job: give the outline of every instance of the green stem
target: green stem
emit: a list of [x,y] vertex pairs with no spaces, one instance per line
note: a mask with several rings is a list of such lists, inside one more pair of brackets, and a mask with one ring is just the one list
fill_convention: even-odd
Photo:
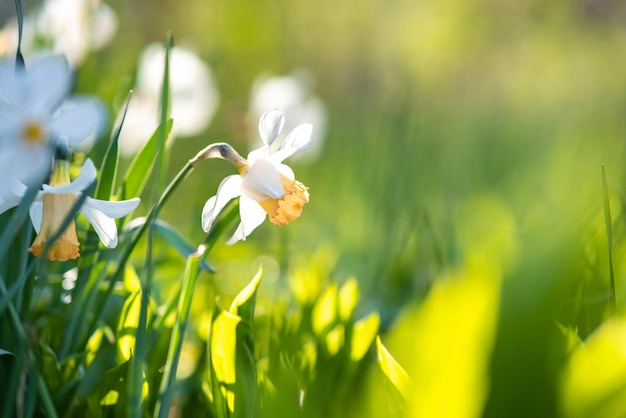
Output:
[[196,252],[188,257],[182,285],[181,296],[178,301],[178,312],[175,325],[172,331],[166,363],[166,368],[162,380],[154,415],[155,418],[167,418],[172,395],[172,389],[181,352],[184,336],[188,321],[195,285],[199,270],[199,266],[206,248],[201,245]]
[[[97,305],[94,318],[91,325],[88,329],[89,335],[95,329],[103,311],[106,302],[112,294],[114,288],[114,284],[122,278],[124,270],[132,252],[147,229],[149,224],[147,220],[136,230],[118,261],[118,267],[114,274],[108,277],[108,284],[103,302]],[[167,187],[158,201],[152,208],[148,215],[147,219],[155,219],[163,206],[182,182],[191,172],[194,168],[191,164],[187,163],[177,174]],[[97,282],[100,282],[107,274],[108,270],[105,266],[100,273]],[[88,302],[94,299],[88,297]],[[94,292],[98,291],[94,287]]]
[[[135,339],[135,351],[130,363],[129,380],[129,416],[137,418],[142,417],[142,390],[144,379],[144,370],[147,365],[149,330],[147,326],[148,309],[151,297],[154,265],[152,261],[153,244],[155,231],[153,225],[157,213],[152,210],[145,223],[149,228],[148,239],[141,293],[141,305]],[[169,99],[169,88],[170,54],[173,43],[172,35],[168,34],[165,43],[164,72],[161,93],[160,128],[158,132],[157,154],[153,175],[154,173],[154,196],[158,196],[165,181],[166,152],[165,145],[166,136],[165,127],[167,118]]]
[[614,274],[613,263],[612,238],[612,220],[609,201],[608,190],[605,167],[606,166],[602,165],[602,189],[605,225],[607,233],[609,264],[610,285],[609,283],[609,309],[612,316],[616,315],[616,291]]

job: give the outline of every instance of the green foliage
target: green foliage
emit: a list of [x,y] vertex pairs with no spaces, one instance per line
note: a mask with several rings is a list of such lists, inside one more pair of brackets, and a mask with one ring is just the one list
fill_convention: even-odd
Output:
[[[119,222],[119,247],[107,250],[79,215],[77,224],[82,256],[77,261],[49,262],[28,253],[34,235],[27,216],[38,188],[30,188],[18,206],[0,215],[0,418],[150,416],[253,417],[616,417],[625,415],[626,209],[623,130],[625,54],[616,53],[623,45],[625,7],[621,2],[517,2],[400,0],[391,7],[382,0],[355,2],[217,1],[160,2],[154,4],[106,0],[119,14],[120,34],[108,48],[92,53],[76,72],[76,91],[102,93],[109,108],[132,103],[127,84],[145,41],[161,36],[162,27],[172,27],[181,44],[191,41],[214,71],[223,101],[208,132],[174,141],[167,53],[153,133],[139,152],[128,161],[117,154],[124,119],[91,151],[74,153],[74,164],[88,157],[100,162],[94,198],[119,200],[142,196],[142,206]],[[284,74],[299,66],[310,70],[331,116],[321,158],[293,163],[312,196],[300,219],[284,229],[264,224],[245,244],[223,245],[241,211],[233,200],[206,236],[199,226],[201,207],[230,168],[220,162],[191,167],[188,159],[209,142],[228,139],[240,151],[254,126],[244,109],[257,74],[270,71]],[[20,32],[28,11],[16,0]],[[271,261],[248,284],[260,260]],[[66,226],[76,216],[80,199],[65,219]],[[17,65],[25,64],[18,45]],[[135,24],[139,13],[149,25]]]
[[378,359],[378,363],[385,378],[385,387],[391,415],[394,416],[402,416],[406,408],[407,397],[410,395],[411,383],[410,378],[406,372],[402,367],[391,355],[382,343],[378,336],[376,340]]
[[173,119],[168,119],[164,125],[157,127],[150,139],[146,143],[140,152],[132,160],[127,170],[117,193],[120,199],[127,199],[141,195],[152,173],[153,166],[158,152],[159,137],[164,130],[165,138],[169,137],[173,124]]

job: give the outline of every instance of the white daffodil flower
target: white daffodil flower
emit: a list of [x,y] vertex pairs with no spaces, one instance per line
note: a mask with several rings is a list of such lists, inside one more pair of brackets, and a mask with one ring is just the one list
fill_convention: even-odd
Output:
[[[39,3],[23,16],[23,28],[21,42],[21,51],[28,61],[39,54],[46,53],[62,54],[66,56],[72,69],[78,67],[84,60],[89,52],[97,50],[105,46],[111,41],[117,30],[118,20],[114,11],[107,5],[99,0],[45,0]],[[16,55],[19,37],[17,17],[13,16],[0,31],[0,55]]]
[[[169,145],[175,137],[197,135],[206,129],[211,122],[219,101],[219,94],[210,67],[189,49],[175,45],[170,51],[170,80],[171,116],[174,120]],[[164,50],[162,45],[150,44],[143,50],[138,64],[136,84],[128,108],[118,143],[121,155],[134,156],[149,139],[158,125],[161,90],[163,79]],[[121,119],[122,111],[117,117]]]
[[54,56],[37,61],[27,70],[16,68],[12,60],[0,60],[0,176],[3,186],[12,183],[14,179],[27,184],[43,180],[44,176],[49,172],[53,148],[57,144],[75,145],[91,136],[97,135],[104,126],[105,117],[103,108],[97,100],[86,98],[76,98],[69,102],[63,102],[71,87],[71,76],[67,62],[62,56]]
[[[327,123],[327,113],[325,103],[313,92],[314,79],[312,74],[305,69],[298,69],[287,75],[277,76],[272,76],[265,74],[258,76],[253,83],[249,105],[249,115],[251,120],[255,121],[268,109],[280,109],[284,112],[286,123],[283,132],[289,132],[298,125],[305,122],[310,123],[316,127],[311,137],[311,145],[307,152],[297,156],[298,161],[313,161],[320,155],[324,141],[325,127]],[[256,134],[252,133],[250,140],[251,149],[259,145]],[[279,136],[278,140],[284,139],[284,134]]]
[[283,112],[276,110],[270,110],[261,117],[259,123],[259,132],[264,145],[260,148],[251,152],[245,160],[227,144],[215,144],[208,147],[192,161],[208,158],[222,158],[231,162],[238,170],[240,174],[228,176],[220,184],[216,195],[210,198],[204,206],[202,213],[202,228],[207,233],[218,215],[230,200],[239,197],[240,223],[228,244],[243,240],[269,216],[271,222],[280,226],[285,225],[300,216],[304,205],[309,201],[308,188],[295,179],[292,169],[281,161],[311,145],[312,124],[300,124],[280,144],[276,141],[285,123]]
[[[75,180],[70,183],[69,168],[69,162],[64,160],[57,160],[50,184],[44,184],[29,209],[30,217],[37,235],[29,251],[39,257],[48,239],[57,232],[73,206],[84,190],[92,184],[96,177],[96,170],[92,161],[87,159]],[[86,197],[85,201],[79,210],[88,220],[105,246],[109,248],[117,247],[118,240],[117,229],[114,219],[122,217],[134,210],[140,202],[138,198],[122,201],[105,201]],[[47,255],[50,260],[64,261],[77,258],[79,254],[79,248],[74,221],[72,221],[59,238],[51,247]],[[26,186],[20,183],[14,183],[12,194],[0,198],[0,213],[18,205],[27,190]]]

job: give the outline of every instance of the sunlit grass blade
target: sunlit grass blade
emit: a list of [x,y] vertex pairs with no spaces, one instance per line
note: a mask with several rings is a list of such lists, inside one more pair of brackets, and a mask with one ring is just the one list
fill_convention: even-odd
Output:
[[[21,320],[15,307],[9,299],[8,304],[8,313],[7,318],[13,329],[15,337],[15,362],[10,376],[4,377],[7,390],[2,393],[5,397],[6,406],[11,404],[11,407],[7,407],[0,410],[0,417],[3,418],[12,416],[13,406],[18,406],[14,403],[19,396],[23,396],[23,394],[19,394],[19,387],[18,382],[25,366],[32,367],[38,363],[37,359],[31,348],[28,344],[28,337]],[[40,398],[46,415],[55,418],[58,416],[48,389],[42,376],[38,373],[35,373],[31,376],[36,385],[37,397],[28,399],[33,399]],[[3,282],[0,280],[0,291],[5,298],[6,296],[6,289]]]
[[[198,250],[179,232],[171,225],[159,219],[154,219],[152,226],[157,234],[163,238],[167,243],[184,257],[186,258],[195,253]],[[137,218],[127,225],[127,230],[131,232],[143,226],[147,220],[146,218]],[[203,260],[199,266],[204,270],[213,273],[216,271]]]
[[18,28],[18,42],[16,56],[16,66],[23,69],[25,66],[24,60],[21,49],[23,32],[23,10],[21,0],[15,0]]
[[254,417],[257,405],[257,376],[256,363],[254,357],[254,329],[253,324],[256,296],[262,276],[262,270],[260,269],[252,280],[235,298],[228,311],[224,310],[217,299],[209,339],[209,356],[213,402],[215,412],[218,417]]
[[[149,222],[143,222],[132,234],[129,238],[121,254],[114,261],[117,266],[114,273],[108,273],[107,267],[102,269],[95,281],[98,282],[106,278],[107,282],[103,297],[93,310],[94,314],[89,330],[95,330],[101,318],[102,312],[106,303],[112,295],[115,283],[119,281],[124,273],[126,264],[130,258],[133,251],[148,228]],[[155,203],[148,214],[147,219],[155,219],[163,206],[169,199],[173,193],[190,173],[194,168],[191,164],[187,163],[185,165],[170,182],[160,197],[157,203]]]
[[[153,237],[154,229],[150,226],[156,218],[156,213],[151,211],[147,219],[149,230],[147,248],[145,260],[145,266],[142,276],[141,306],[135,340],[134,354],[131,359],[128,383],[129,417],[141,418],[143,411],[142,405],[143,401],[144,371],[147,366],[147,361],[150,331],[147,326],[148,307],[151,297],[154,264],[152,260]],[[169,85],[170,55],[173,44],[173,39],[171,35],[166,38],[165,45],[164,70],[161,94],[160,125],[161,129],[157,130],[157,144],[154,168],[152,172],[153,196],[159,196],[165,177],[166,152],[165,147],[166,134],[165,129],[169,100]]]
[[379,336],[376,339],[378,363],[385,377],[385,385],[389,407],[393,416],[402,416],[402,412],[405,410],[407,397],[409,392],[410,384],[410,378],[406,372],[388,351],[382,342]]
[[[73,335],[75,328],[84,316],[83,314],[86,307],[84,302],[90,288],[88,285],[93,266],[98,262],[98,257],[100,245],[98,236],[94,230],[89,230],[81,251],[81,256],[78,262],[78,272],[79,276],[76,282],[77,283],[72,293],[72,300],[75,302],[70,306],[69,323],[68,327],[64,331],[64,335]],[[95,194],[95,198],[103,200],[109,200],[115,185],[117,175],[119,158],[118,145],[119,138],[127,113],[132,93],[131,91],[127,98],[122,116],[118,126],[115,128],[101,165],[100,170],[100,174]],[[60,352],[63,356],[66,352],[68,339],[64,339],[64,343]]]
[[127,113],[132,94],[131,90],[127,98],[122,116],[118,126],[115,129],[101,165],[100,170],[100,175],[95,195],[96,199],[106,200],[110,199],[113,188],[115,184],[119,158],[118,147],[118,141]]
[[205,248],[204,246],[200,246],[196,252],[188,257],[185,272],[182,279],[182,291],[178,303],[178,312],[175,324],[171,335],[167,357],[165,373],[162,379],[157,403],[154,416],[160,418],[165,418],[169,416],[169,409],[173,391],[173,385],[180,356],[185,332],[187,326],[196,280],[199,272],[199,268]]
[[609,295],[610,299],[609,300],[611,315],[615,314],[616,310],[616,293],[614,272],[613,263],[613,243],[612,220],[609,200],[605,166],[602,164],[602,188],[603,204],[605,223],[607,235],[608,247],[610,284]]
[[230,312],[241,317],[245,321],[251,325],[253,322],[256,303],[256,295],[262,279],[263,273],[262,267],[261,266],[250,283],[243,289],[239,292],[231,304],[230,308]]
[[123,179],[117,194],[122,200],[140,196],[143,191],[152,172],[158,149],[158,145],[160,136],[160,132],[164,132],[165,138],[169,138],[173,124],[173,120],[169,119],[164,124],[159,126],[149,140],[132,161]]
[[235,395],[232,386],[236,380],[236,366],[237,326],[241,318],[223,309],[217,297],[215,305],[208,342],[209,365],[211,378],[212,402],[214,415],[218,418],[228,418],[235,412]]
[[11,220],[5,228],[0,238],[0,260],[3,260],[15,236],[19,230],[24,224],[29,215],[29,209],[39,190],[39,187],[30,187],[22,198],[22,199],[16,210],[11,218]]

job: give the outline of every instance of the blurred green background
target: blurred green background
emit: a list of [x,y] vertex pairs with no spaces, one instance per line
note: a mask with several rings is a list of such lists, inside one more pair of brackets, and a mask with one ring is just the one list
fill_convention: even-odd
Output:
[[[275,276],[266,286],[266,296],[279,295],[288,276],[302,274],[304,279],[342,282],[353,276],[359,280],[363,311],[379,310],[387,346],[416,382],[414,416],[620,416],[624,408],[593,415],[595,398],[588,402],[591,409],[563,407],[559,399],[577,399],[576,381],[564,396],[561,382],[569,348],[567,335],[584,339],[600,326],[608,311],[609,263],[603,210],[601,164],[605,164],[612,215],[617,311],[622,313],[624,302],[624,204],[626,123],[626,3],[616,0],[441,0],[283,1],[255,0],[217,1],[109,0],[119,19],[119,33],[105,49],[91,55],[77,73],[78,89],[96,92],[112,103],[112,113],[121,107],[133,80],[139,54],[146,44],[162,41],[170,29],[177,45],[191,45],[212,68],[222,100],[208,131],[190,138],[179,138],[172,149],[170,167],[172,175],[198,150],[211,142],[228,141],[244,155],[249,149],[247,109],[253,80],[261,73],[285,74],[304,67],[315,77],[315,93],[325,101],[329,117],[322,153],[314,162],[292,162],[297,178],[310,188],[311,200],[298,220],[281,230],[266,222],[243,244],[218,246],[208,259],[219,268],[215,278],[222,292],[233,295],[251,278],[261,257]],[[219,160],[202,164],[180,189],[161,215],[194,242],[201,240],[201,208],[232,168]],[[625,382],[623,375],[608,389],[614,402],[623,401]],[[441,402],[458,405],[465,413],[440,413]],[[376,416],[377,407],[364,404],[363,409]]]
[[[217,115],[206,134],[176,142],[171,161],[173,171],[206,143],[227,139],[243,152],[249,146],[242,126],[253,80],[260,73],[284,74],[301,67],[309,69],[316,79],[315,92],[326,102],[329,118],[323,153],[313,164],[292,164],[299,179],[310,187],[311,200],[300,219],[283,230],[264,224],[243,246],[216,249],[213,260],[235,259],[248,266],[261,255],[273,257],[283,269],[311,264],[337,282],[356,276],[362,289],[363,310],[379,309],[384,330],[389,331],[389,347],[425,392],[413,404],[426,405],[420,416],[439,415],[419,399],[430,399],[433,405],[457,402],[464,415],[505,416],[556,416],[560,410],[559,383],[567,347],[557,322],[575,329],[583,339],[599,326],[607,309],[608,267],[602,201],[601,164],[606,165],[614,219],[622,226],[626,100],[626,4],[607,0],[536,1],[458,0],[312,2],[251,0],[228,2],[119,1],[110,3],[120,16],[120,31],[111,45],[86,65],[102,76],[88,81],[111,99],[122,97],[120,81],[132,74],[138,52],[146,43],[162,40],[165,28],[172,31],[178,44],[190,43],[212,67],[222,97]],[[203,201],[214,193],[221,178],[233,170],[224,163],[206,163],[185,185],[163,215],[190,236],[202,236],[198,221]],[[482,315],[480,297],[450,296],[429,316],[420,305],[434,284],[452,277],[483,276],[486,268],[493,279],[489,307]],[[616,269],[618,307],[624,304],[624,271]],[[424,371],[427,364],[451,364],[448,373],[434,366],[432,375]],[[452,383],[465,374],[476,377],[457,387]],[[436,356],[420,355],[422,346],[432,346]],[[476,329],[468,341],[455,331]],[[473,400],[467,406],[456,394]],[[616,264],[624,263],[617,249]]]
[[[605,0],[549,1],[408,1],[312,2],[251,0],[230,2],[196,1],[113,1],[109,3],[119,16],[119,31],[107,49],[92,55],[78,74],[81,88],[94,89],[120,107],[132,82],[138,54],[147,43],[162,41],[166,30],[171,30],[177,44],[192,46],[213,70],[221,97],[218,112],[206,133],[176,142],[171,161],[172,173],[205,144],[226,139],[244,154],[249,149],[245,116],[253,81],[260,73],[286,74],[297,68],[307,68],[315,77],[315,92],[326,102],[329,118],[322,154],[314,163],[292,163],[299,179],[311,188],[311,200],[302,218],[282,231],[268,224],[258,230],[245,247],[271,254],[288,241],[288,252],[307,258],[326,245],[337,255],[332,275],[340,280],[355,274],[374,303],[391,310],[423,295],[439,272],[461,260],[465,251],[456,222],[463,216],[490,224],[489,215],[471,203],[477,196],[495,200],[512,218],[511,238],[522,245],[532,235],[562,244],[601,209],[600,166],[605,163],[614,188],[621,186],[624,139],[626,8],[622,2]],[[200,237],[199,218],[204,200],[213,195],[221,178],[233,170],[218,161],[201,166],[163,215],[188,235]],[[485,233],[478,225],[473,240]]]

